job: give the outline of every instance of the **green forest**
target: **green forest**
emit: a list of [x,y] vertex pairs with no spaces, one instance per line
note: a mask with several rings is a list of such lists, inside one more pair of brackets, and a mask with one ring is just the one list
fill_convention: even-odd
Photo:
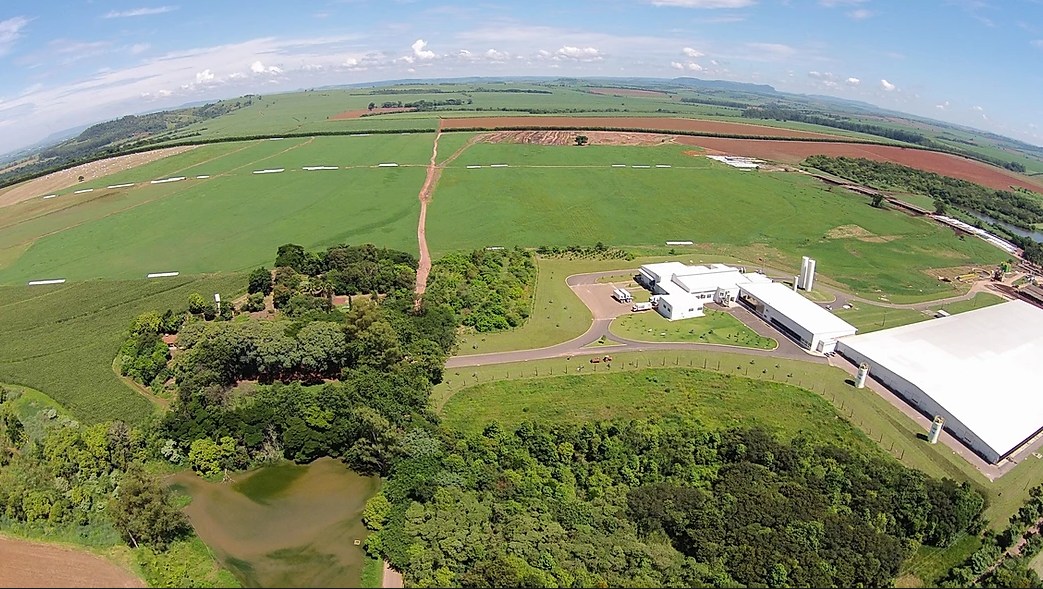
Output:
[[[455,346],[457,330],[478,312],[464,294],[500,292],[502,308],[488,315],[504,318],[528,299],[536,277],[530,254],[521,250],[476,251],[443,265],[443,293],[415,302],[412,286],[392,281],[363,296],[359,285],[350,307],[329,305],[328,289],[302,285],[361,264],[376,264],[372,277],[413,263],[406,253],[343,245],[316,254],[289,243],[278,250],[273,270],[257,269],[243,288],[261,295],[266,310],[278,287],[298,281],[282,307],[262,316],[242,309],[251,299],[220,307],[193,293],[182,308],[144,312],[131,323],[114,365],[130,378],[169,394],[170,408],[146,423],[80,425],[50,408],[31,413],[19,408],[19,393],[0,389],[0,528],[51,533],[59,529],[101,546],[119,542],[131,547],[150,584],[157,586],[226,586],[236,584],[200,547],[173,497],[156,475],[185,468],[215,480],[229,472],[287,460],[302,463],[333,456],[360,474],[383,476],[383,489],[368,502],[362,518],[371,531],[363,548],[403,572],[407,585],[423,587],[788,586],[889,586],[918,546],[944,547],[985,529],[983,496],[969,484],[934,478],[904,466],[886,454],[818,443],[804,433],[785,440],[757,427],[713,427],[682,416],[555,425],[527,422],[510,431],[495,423],[474,434],[445,427],[430,407],[429,396]],[[1042,542],[1031,536],[1043,506],[1036,491],[1005,534],[986,536],[975,560],[953,568],[948,583],[984,580],[1039,583],[1025,563]],[[1001,551],[1024,537],[1030,545],[1020,558],[1001,559]],[[317,300],[296,305],[295,297]]]
[[532,252],[517,247],[512,249],[488,250],[481,249],[468,253],[450,253],[433,263],[425,296],[427,302],[452,308],[460,324],[479,332],[497,331],[519,326],[529,316],[534,292],[537,269]]

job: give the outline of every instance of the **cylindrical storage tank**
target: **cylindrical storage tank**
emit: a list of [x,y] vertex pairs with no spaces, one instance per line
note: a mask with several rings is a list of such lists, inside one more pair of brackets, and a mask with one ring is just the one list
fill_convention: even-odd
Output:
[[807,256],[803,256],[802,259],[801,268],[799,273],[798,284],[800,288],[804,288],[804,284],[806,279],[807,273],[808,265],[810,258]]
[[795,275],[793,285],[793,290],[795,293],[798,289],[798,288],[800,281],[800,277]]
[[810,259],[809,262],[804,284],[804,288],[806,291],[810,291],[813,289],[813,285],[814,277],[815,273],[816,263],[814,259]]
[[941,416],[936,416],[931,427],[928,438],[929,443],[936,444],[944,426],[944,418]]
[[859,366],[856,378],[855,383],[856,388],[864,388],[865,384],[865,381],[869,371],[869,366],[867,363],[863,363]]

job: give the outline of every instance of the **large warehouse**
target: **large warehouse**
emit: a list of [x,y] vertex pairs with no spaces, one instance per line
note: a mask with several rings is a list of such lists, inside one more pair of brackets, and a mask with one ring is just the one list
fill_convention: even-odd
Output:
[[837,341],[841,337],[855,335],[856,328],[803,296],[780,283],[767,283],[739,284],[739,299],[746,303],[763,319],[791,337],[803,347],[823,354],[833,352]]
[[998,305],[923,322],[843,339],[837,344],[837,351],[856,364],[869,364],[869,374],[928,417],[943,416],[945,430],[987,460],[995,464],[1018,448],[1043,428],[1043,401],[1036,367],[1043,357],[1043,311],[1023,301],[1011,301]]

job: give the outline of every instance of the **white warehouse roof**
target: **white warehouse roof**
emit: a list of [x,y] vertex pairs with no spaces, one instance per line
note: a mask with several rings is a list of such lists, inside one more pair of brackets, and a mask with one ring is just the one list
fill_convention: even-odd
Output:
[[1011,301],[978,310],[843,339],[845,345],[898,375],[923,391],[1000,455],[1006,454],[1043,427],[1043,395],[1039,394],[1039,375],[1037,367],[1043,358],[1043,311],[1023,301]]
[[739,284],[740,288],[813,334],[833,334],[842,333],[855,334],[856,328],[783,284],[773,282],[767,283]]

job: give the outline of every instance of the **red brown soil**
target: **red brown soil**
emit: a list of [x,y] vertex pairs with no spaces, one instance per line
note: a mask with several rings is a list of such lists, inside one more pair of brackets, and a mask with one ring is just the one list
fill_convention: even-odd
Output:
[[576,117],[532,116],[530,117],[476,117],[443,119],[443,129],[456,129],[481,128],[487,129],[558,127],[572,129],[592,129],[610,127],[669,132],[674,131],[774,137],[821,138],[840,139],[838,136],[751,124],[695,119],[649,117]]
[[637,97],[664,97],[669,96],[667,92],[649,90],[631,89],[604,87],[606,88],[592,88],[588,89],[589,93],[604,95],[626,96]]
[[671,142],[675,136],[662,134],[633,132],[584,131],[533,130],[531,131],[497,131],[484,134],[478,137],[478,142],[489,143],[512,143],[546,145],[575,145],[575,137],[580,134],[587,135],[589,145],[616,145],[639,146],[653,146]]
[[345,111],[329,117],[329,120],[341,120],[362,118],[362,116],[415,111],[416,109],[412,107],[392,107],[390,108],[378,107],[373,109],[361,109]]
[[145,583],[130,572],[100,557],[84,551],[53,545],[0,537],[0,587],[147,587]]
[[41,197],[49,193],[79,184],[78,176],[84,176],[85,182],[132,168],[193,149],[198,146],[179,146],[114,157],[83,164],[24,182],[0,191],[0,207],[12,205],[32,198]]
[[873,160],[890,162],[969,181],[992,188],[1009,190],[1012,185],[1039,192],[1043,191],[1043,185],[1008,171],[966,158],[945,153],[891,146],[851,143],[751,140],[704,137],[682,136],[676,139],[676,143],[704,147],[709,153],[752,157],[786,163],[797,163],[811,155],[859,157]]

